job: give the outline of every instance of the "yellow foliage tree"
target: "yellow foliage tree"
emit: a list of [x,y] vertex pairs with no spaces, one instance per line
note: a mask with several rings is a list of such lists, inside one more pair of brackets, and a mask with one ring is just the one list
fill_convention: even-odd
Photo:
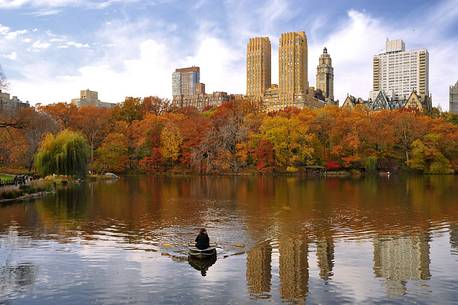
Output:
[[264,120],[260,128],[261,134],[261,139],[270,142],[273,147],[275,160],[278,165],[286,167],[291,165],[304,164],[311,160],[314,152],[313,145],[313,135],[309,133],[308,129],[298,118],[274,117],[269,117]]
[[160,149],[161,153],[164,158],[172,161],[173,162],[177,161],[180,155],[181,147],[183,142],[183,138],[179,129],[175,125],[169,124],[163,128],[160,135],[160,142],[161,144]]

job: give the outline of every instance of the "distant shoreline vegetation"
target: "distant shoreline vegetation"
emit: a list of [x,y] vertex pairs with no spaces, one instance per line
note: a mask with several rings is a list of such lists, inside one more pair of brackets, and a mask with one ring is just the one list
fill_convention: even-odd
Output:
[[82,176],[89,171],[96,173],[112,172],[119,174],[137,173],[154,174],[237,174],[244,175],[267,174],[321,174],[325,172],[337,175],[403,171],[421,174],[452,174],[458,172],[458,120],[456,115],[436,111],[431,115],[405,110],[394,110],[370,111],[360,106],[352,110],[331,106],[318,109],[300,109],[291,108],[268,114],[261,111],[256,104],[242,98],[199,112],[193,108],[171,108],[166,100],[154,97],[144,98],[129,98],[112,110],[90,106],[78,108],[74,105],[61,103],[23,110],[8,116],[0,117],[0,122],[7,122],[8,126],[0,129],[0,172],[19,171],[37,171],[43,175],[56,174]]

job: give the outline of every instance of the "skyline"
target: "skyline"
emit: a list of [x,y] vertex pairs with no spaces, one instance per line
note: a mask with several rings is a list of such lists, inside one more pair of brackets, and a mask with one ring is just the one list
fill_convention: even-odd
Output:
[[361,1],[335,2],[331,5],[274,0],[260,6],[261,1],[199,1],[192,5],[188,3],[181,6],[178,1],[167,0],[151,2],[139,1],[97,1],[60,0],[44,1],[17,0],[13,1],[0,1],[0,62],[10,82],[10,92],[23,100],[45,103],[71,100],[80,89],[89,88],[99,91],[101,100],[108,102],[120,102],[127,96],[145,96],[154,95],[171,98],[171,73],[180,66],[201,66],[201,81],[205,83],[208,92],[223,91],[230,93],[245,93],[246,73],[246,45],[250,37],[268,36],[272,44],[272,83],[278,83],[278,42],[280,34],[287,31],[305,31],[309,44],[308,76],[311,86],[315,86],[316,65],[324,46],[332,56],[335,76],[335,98],[343,102],[347,93],[367,98],[372,86],[372,57],[383,51],[386,38],[404,40],[409,50],[427,48],[430,54],[430,91],[433,96],[433,105],[448,110],[448,88],[458,80],[456,69],[458,62],[458,9],[455,1],[415,1],[372,3]]

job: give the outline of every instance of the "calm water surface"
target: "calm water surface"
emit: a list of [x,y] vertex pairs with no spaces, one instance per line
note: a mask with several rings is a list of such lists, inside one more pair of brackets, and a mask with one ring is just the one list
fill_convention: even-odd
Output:
[[[129,177],[113,182],[94,183],[66,189],[39,200],[0,206],[0,304],[275,304],[280,303],[339,304],[344,303],[375,304],[379,303],[452,304],[458,301],[458,177],[379,178],[356,180],[314,180],[291,177]],[[189,261],[185,250],[201,227],[207,227],[211,240],[218,244],[218,260],[209,262]]]

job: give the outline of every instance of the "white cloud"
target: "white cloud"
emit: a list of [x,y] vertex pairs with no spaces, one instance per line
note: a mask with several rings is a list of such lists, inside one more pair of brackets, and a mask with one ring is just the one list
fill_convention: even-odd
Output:
[[10,50],[16,53],[23,49],[31,51],[39,51],[47,49],[53,46],[57,48],[74,48],[78,49],[91,47],[88,43],[84,43],[72,40],[63,35],[57,35],[49,31],[41,33],[36,28],[31,31],[25,29],[14,31],[8,27],[0,24],[0,45],[5,53]]
[[27,33],[27,30],[23,30],[13,31],[8,27],[0,24],[0,36],[3,36],[3,39],[8,40],[14,40],[19,36],[23,35]]
[[89,44],[85,43],[82,43],[73,41],[68,41],[67,43],[66,41],[64,45],[68,47],[83,48],[89,48]]
[[59,9],[42,9],[26,14],[28,15],[38,17],[43,17],[56,15],[60,13],[62,11]]
[[52,44],[48,42],[44,42],[40,40],[35,41],[32,45],[32,48],[35,49],[46,49],[50,47],[51,45]]
[[17,54],[16,52],[12,52],[4,56],[7,58],[14,61],[15,60],[17,59]]
[[[166,44],[151,40],[146,40],[139,45],[139,57],[125,60],[122,65],[124,69],[119,70],[112,65],[103,63],[82,67],[73,75],[62,75],[54,77],[54,70],[48,67],[32,68],[41,70],[41,74],[27,74],[27,79],[14,81],[14,90],[25,94],[24,99],[45,103],[61,101],[67,101],[77,96],[80,88],[90,88],[99,91],[100,99],[111,102],[119,102],[126,96],[145,96],[156,94],[169,97],[170,77],[163,77],[169,75],[173,69]],[[32,92],[28,96],[27,92]]]
[[[0,0],[0,9],[16,9],[24,7],[45,8],[53,8],[69,6],[81,6],[96,9],[102,9],[112,5],[116,3],[135,2],[138,0],[107,0],[103,1],[89,0]],[[46,11],[45,9],[45,13],[56,12],[50,10]]]
[[25,6],[46,7],[51,7],[62,6],[77,3],[82,1],[72,0],[0,0],[0,8],[10,9],[17,8]]

